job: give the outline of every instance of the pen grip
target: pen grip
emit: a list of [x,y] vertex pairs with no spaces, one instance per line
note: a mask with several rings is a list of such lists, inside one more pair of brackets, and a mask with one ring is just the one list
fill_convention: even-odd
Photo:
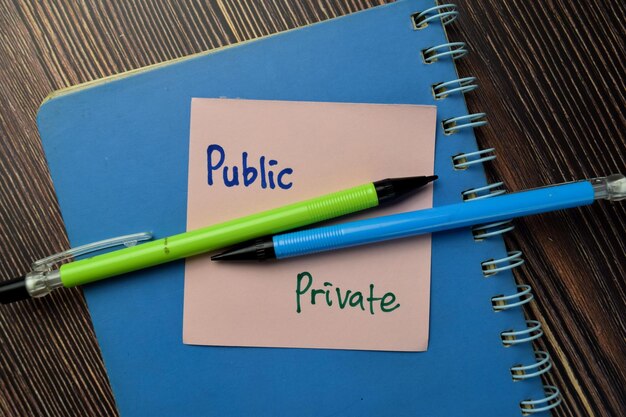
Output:
[[324,198],[314,199],[306,202],[308,214],[308,224],[316,223],[374,207],[378,205],[378,200],[372,192],[372,188],[369,183],[368,186],[355,187],[338,193],[329,194]]
[[344,232],[344,228],[340,225],[329,226],[279,235],[273,237],[274,250],[276,258],[280,259],[327,251],[340,248],[345,247]]

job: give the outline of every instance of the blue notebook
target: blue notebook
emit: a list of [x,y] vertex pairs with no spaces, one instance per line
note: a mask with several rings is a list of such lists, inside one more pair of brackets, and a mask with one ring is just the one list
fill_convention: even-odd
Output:
[[[441,20],[454,18],[454,8],[434,9],[419,17],[415,14],[436,6],[432,0],[405,0],[257,40],[102,80],[55,93],[42,105],[38,117],[39,129],[70,242],[75,246],[118,235],[151,230],[157,238],[185,231],[190,103],[192,97],[351,102],[428,104],[438,106],[435,171],[439,176],[434,192],[434,205],[453,204],[463,198],[489,197],[499,187],[487,188],[482,163],[495,155],[493,150],[478,151],[472,127],[483,123],[480,115],[469,118],[462,92],[472,90],[472,80],[440,84],[458,79],[452,58],[463,53],[463,45],[448,43]],[[177,262],[84,287],[85,295],[121,416],[364,416],[375,415],[412,416],[521,416],[521,407],[534,413],[557,404],[555,387],[543,388],[540,377],[550,366],[549,359],[527,342],[542,335],[538,322],[526,321],[520,308],[532,295],[526,286],[517,286],[508,268],[519,264],[517,252],[509,256],[499,235],[511,226],[507,224],[435,234],[432,240],[431,326],[428,351],[421,353],[189,346],[182,343],[183,281],[184,261]]]

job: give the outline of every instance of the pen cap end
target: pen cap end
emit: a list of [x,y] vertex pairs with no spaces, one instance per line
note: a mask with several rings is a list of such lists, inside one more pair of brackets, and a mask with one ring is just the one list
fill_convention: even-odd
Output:
[[20,277],[8,281],[0,282],[0,304],[6,304],[31,298],[31,296],[27,289],[26,284],[25,277]]
[[611,201],[619,201],[626,198],[626,177],[621,174],[613,174],[606,177],[598,178],[591,180],[594,189],[595,199],[605,199]]

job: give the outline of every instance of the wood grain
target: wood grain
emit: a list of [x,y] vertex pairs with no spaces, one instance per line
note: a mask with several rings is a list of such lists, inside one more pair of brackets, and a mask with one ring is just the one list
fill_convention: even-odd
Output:
[[[371,0],[214,0],[82,2],[0,0],[0,276],[7,278],[27,272],[31,261],[66,248],[68,244],[36,129],[35,112],[45,96],[55,89],[349,13],[384,2]],[[472,54],[458,62],[459,74],[478,76],[481,89],[467,96],[470,111],[488,111],[490,124],[476,132],[482,147],[495,146],[499,159],[487,168],[492,179],[500,178],[513,190],[626,170],[625,65],[626,7],[622,1],[580,1],[548,0],[540,2],[487,0],[479,2],[458,1],[462,17],[448,28],[451,39],[468,41]],[[626,210],[623,204],[601,204],[517,221],[517,230],[506,237],[509,247],[522,249],[528,262],[515,277],[532,285],[538,297],[526,314],[543,322],[547,334],[537,346],[551,353],[555,366],[547,380],[563,390],[564,402],[554,416],[620,416],[626,412],[626,355],[625,342]],[[72,289],[29,303],[0,306],[0,416],[113,416],[117,413],[81,291]]]

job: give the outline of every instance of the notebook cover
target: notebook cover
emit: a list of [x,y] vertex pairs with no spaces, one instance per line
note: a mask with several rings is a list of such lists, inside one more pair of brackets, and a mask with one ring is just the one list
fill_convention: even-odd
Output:
[[[531,347],[526,344],[505,349],[500,340],[500,331],[526,328],[521,310],[493,313],[490,300],[493,295],[517,292],[510,272],[484,279],[480,261],[506,256],[501,238],[475,242],[469,229],[433,235],[432,253],[430,348],[422,353],[191,346],[182,344],[183,279],[184,261],[180,261],[83,287],[121,416],[266,416],[291,415],[498,416],[520,415],[519,400],[543,397],[539,379],[513,383],[509,369],[512,365],[534,363]],[[458,78],[452,63],[445,59],[429,66],[422,62],[420,50],[447,42],[439,22],[414,31],[410,14],[433,6],[432,0],[406,0],[185,59],[59,93],[42,105],[38,118],[41,136],[71,245],[76,246],[104,238],[149,230],[158,238],[185,231],[190,102],[192,97],[383,103],[437,104],[439,121],[468,113],[462,96],[433,100],[431,84]],[[455,172],[450,156],[477,149],[473,132],[464,130],[453,136],[446,136],[438,125],[435,170],[439,177],[434,190],[434,206],[458,202],[463,191],[486,183],[481,166]]]

